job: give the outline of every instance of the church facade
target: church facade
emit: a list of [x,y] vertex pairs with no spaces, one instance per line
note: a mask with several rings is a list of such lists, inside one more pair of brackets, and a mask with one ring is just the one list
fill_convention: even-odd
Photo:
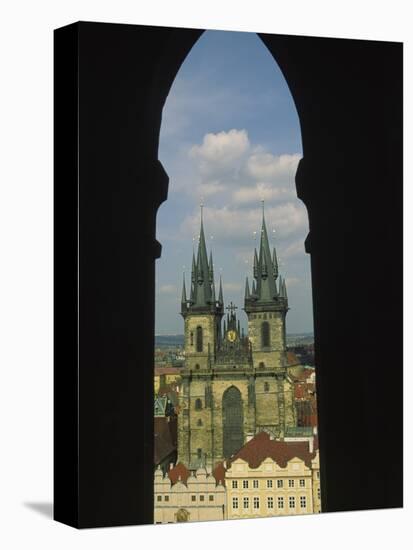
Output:
[[254,251],[253,279],[251,289],[247,278],[245,287],[244,310],[248,318],[248,335],[241,331],[234,304],[225,307],[221,279],[217,296],[215,290],[212,252],[208,260],[202,216],[197,256],[193,255],[189,298],[184,278],[181,305],[181,311],[184,321],[185,347],[185,365],[182,371],[182,389],[179,400],[178,433],[178,461],[193,469],[203,465],[213,468],[218,462],[229,458],[257,433],[265,431],[275,438],[282,438],[287,427],[296,425],[293,381],[289,378],[287,363],[285,321],[288,308],[288,300],[285,282],[279,274],[276,251],[271,254],[265,220],[263,213],[259,251]]

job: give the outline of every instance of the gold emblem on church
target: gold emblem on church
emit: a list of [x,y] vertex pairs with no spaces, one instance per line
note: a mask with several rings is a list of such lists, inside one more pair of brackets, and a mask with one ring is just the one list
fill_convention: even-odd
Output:
[[227,333],[227,337],[228,341],[233,342],[236,340],[237,336],[237,335],[236,331],[232,330],[229,330]]

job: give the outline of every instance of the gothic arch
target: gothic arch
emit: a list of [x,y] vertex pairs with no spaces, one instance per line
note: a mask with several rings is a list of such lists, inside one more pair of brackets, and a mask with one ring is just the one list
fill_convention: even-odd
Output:
[[239,450],[244,443],[244,433],[243,406],[241,392],[236,386],[232,385],[223,392],[222,403],[223,455],[227,458]]

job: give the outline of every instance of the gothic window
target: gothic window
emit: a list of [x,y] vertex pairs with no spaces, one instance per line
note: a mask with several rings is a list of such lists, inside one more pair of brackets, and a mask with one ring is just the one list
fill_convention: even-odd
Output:
[[199,370],[200,369],[200,365],[198,364],[196,364],[195,367],[196,370]]
[[269,384],[270,383],[266,382],[264,384],[264,391],[267,392],[269,391]]
[[259,364],[259,368],[261,369],[265,368],[265,366],[264,362],[260,362]]
[[202,400],[199,398],[198,397],[195,401],[195,410],[201,410],[202,408]]
[[198,419],[197,424],[197,426],[202,426],[202,420],[200,419]]
[[202,352],[203,350],[203,330],[201,326],[198,326],[196,329],[196,351],[198,352]]
[[263,347],[269,347],[270,345],[270,326],[268,322],[269,321],[264,321],[261,326],[262,348]]
[[223,420],[223,449],[224,455],[227,459],[234,453],[240,449],[244,443],[244,431],[243,408],[240,391],[234,386],[230,386],[224,393],[222,402]]
[[190,332],[190,345],[193,346],[193,332]]

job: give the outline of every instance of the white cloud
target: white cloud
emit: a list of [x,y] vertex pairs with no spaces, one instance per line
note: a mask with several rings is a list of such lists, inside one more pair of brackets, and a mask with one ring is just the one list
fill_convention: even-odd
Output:
[[249,156],[247,163],[247,171],[255,180],[263,180],[267,182],[271,181],[275,182],[285,178],[289,179],[294,177],[299,161],[301,157],[298,153],[294,154],[283,154],[278,156],[265,152],[259,152]]
[[190,156],[198,161],[201,174],[207,176],[225,171],[237,169],[241,160],[250,147],[248,135],[245,129],[241,130],[232,129],[227,132],[223,131],[215,134],[211,133],[206,134],[201,145],[194,145],[190,150]]

